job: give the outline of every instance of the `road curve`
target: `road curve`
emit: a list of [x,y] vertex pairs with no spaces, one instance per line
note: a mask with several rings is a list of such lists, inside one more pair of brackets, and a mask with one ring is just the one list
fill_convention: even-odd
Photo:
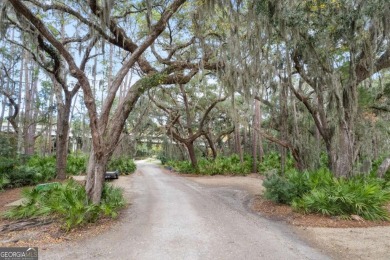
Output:
[[216,189],[201,185],[184,178],[165,173],[156,166],[148,163],[139,163],[137,172],[130,178],[126,178],[122,185],[132,204],[126,211],[118,224],[114,225],[112,229],[98,236],[75,242],[51,246],[46,250],[40,250],[40,259],[213,259],[330,259],[318,251],[310,247],[296,237],[284,226],[265,219],[248,211],[245,207],[243,201],[246,194],[240,190]]

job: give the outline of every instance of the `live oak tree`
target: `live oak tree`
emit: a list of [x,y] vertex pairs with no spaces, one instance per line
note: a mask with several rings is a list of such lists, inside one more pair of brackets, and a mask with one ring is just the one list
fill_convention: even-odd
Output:
[[185,85],[180,84],[178,87],[157,89],[159,93],[150,94],[149,97],[155,105],[165,113],[167,119],[165,123],[166,133],[170,137],[182,144],[186,147],[192,166],[197,169],[197,159],[195,151],[195,141],[203,136],[206,138],[215,158],[217,152],[212,138],[210,129],[214,127],[212,123],[213,119],[209,116],[213,109],[221,102],[225,101],[227,97],[218,97],[218,92],[215,92],[216,88],[211,85],[194,81],[189,84]]
[[[106,164],[125,132],[126,121],[139,99],[148,90],[158,87],[154,101],[168,110],[179,101],[157,100],[165,89],[179,97],[190,92],[188,83],[197,73],[206,74],[211,70],[230,99],[231,114],[227,120],[234,123],[234,128],[227,127],[228,134],[234,129],[236,153],[251,152],[255,158],[261,152],[259,137],[279,145],[283,166],[289,150],[293,156],[299,169],[318,167],[322,151],[327,154],[330,169],[338,176],[348,176],[357,170],[354,166],[366,156],[368,147],[376,147],[375,155],[387,149],[378,146],[386,137],[385,130],[380,130],[376,123],[378,116],[385,121],[384,82],[376,94],[373,87],[379,81],[386,81],[383,75],[390,65],[388,0],[366,1],[326,0],[286,1],[235,1],[231,0],[205,1],[170,0],[163,3],[159,1],[64,1],[8,0],[1,3],[18,24],[23,21],[33,39],[30,51],[36,62],[49,65],[47,74],[51,78],[58,96],[63,95],[58,104],[69,105],[78,88],[82,89],[88,114],[93,148],[90,158],[86,188],[89,196],[95,203],[99,202]],[[198,128],[193,129],[190,135],[187,120],[201,122],[200,116],[181,114],[183,128],[176,128],[178,121],[168,125],[169,136],[173,136],[174,131],[188,142],[198,135]],[[212,127],[202,127],[202,137],[214,152],[214,144],[228,146],[217,140],[219,135]],[[368,106],[360,105],[363,95],[369,89],[374,97]],[[134,114],[132,127],[145,114],[147,110],[141,110]],[[69,23],[65,25],[51,21],[52,17],[66,18]],[[222,107],[222,102],[209,111],[208,117],[214,117],[215,107]],[[214,104],[211,100],[198,111],[204,111]],[[64,129],[59,128],[59,134],[66,136],[66,124]],[[76,87],[72,90],[67,90],[70,81]],[[174,120],[174,113],[164,111]],[[258,168],[254,159],[253,171]],[[206,9],[203,2],[210,2]],[[134,127],[134,132],[143,132]],[[62,118],[70,117],[65,113]]]
[[[268,3],[268,7],[276,8],[274,13],[267,13],[271,23],[278,25],[273,31],[278,32],[285,43],[286,52],[285,63],[289,75],[286,83],[294,94],[305,106],[311,115],[325,145],[328,157],[329,167],[336,176],[347,176],[352,174],[353,166],[357,160],[361,144],[357,135],[358,109],[358,86],[365,80],[369,79],[377,72],[390,67],[390,46],[388,42],[389,36],[387,13],[390,7],[388,1],[377,1],[373,2],[361,1],[307,1],[302,5],[297,2],[289,5],[284,5],[280,2]],[[312,92],[302,91],[294,87],[293,77],[294,70]]]
[[[225,63],[225,71],[231,71],[224,75],[234,90],[242,88],[244,93],[250,93],[255,87],[250,83],[260,78],[259,88],[264,89],[278,79],[277,90],[280,108],[281,124],[279,130],[281,140],[280,144],[284,143],[300,154],[297,158],[307,157],[307,153],[311,148],[306,141],[306,136],[301,134],[292,136],[286,131],[291,128],[287,123],[289,118],[298,114],[288,110],[298,106],[287,99],[292,93],[310,115],[316,129],[312,132],[314,136],[319,136],[327,154],[329,167],[336,176],[348,176],[353,174],[355,165],[359,158],[363,136],[358,128],[359,108],[358,102],[359,98],[358,88],[365,82],[375,79],[380,71],[388,69],[390,65],[389,32],[389,19],[387,15],[390,5],[389,1],[337,1],[314,0],[300,1],[230,1],[206,1],[224,10],[230,23],[230,33],[225,47],[226,55],[221,57]],[[242,30],[242,24],[246,25],[246,30]],[[302,154],[304,149],[306,154]]]
[[[37,29],[29,24],[23,17],[12,17],[6,13],[7,22],[11,25],[14,30],[18,31],[24,41],[20,42],[6,38],[10,44],[16,45],[23,49],[31,56],[35,63],[43,69],[46,75],[50,78],[52,86],[52,91],[56,98],[57,108],[56,139],[56,170],[58,179],[66,179],[66,165],[68,150],[70,123],[70,117],[72,102],[74,97],[80,88],[80,84],[76,84],[71,90],[67,81],[67,76],[68,72],[64,61],[55,49],[44,41],[44,39],[39,33]],[[60,19],[58,26],[62,29],[60,35],[63,44],[66,48],[72,43],[77,43],[86,49],[84,57],[82,57],[80,68],[85,71],[86,64],[90,57],[90,52],[97,40],[91,41],[89,46],[83,46],[83,44],[89,38],[82,38],[72,35],[68,37],[64,33],[65,23],[64,19]],[[54,105],[49,105],[49,110],[53,110]],[[49,130],[49,140],[51,140],[51,130]],[[51,129],[50,121],[49,123],[49,129]]]
[[[185,0],[176,0],[166,4],[146,5],[143,1],[144,8],[126,3],[114,3],[110,1],[90,1],[86,3],[81,3],[77,1],[67,1],[51,3],[42,3],[38,1],[29,1],[25,3],[17,0],[10,0],[6,2],[12,5],[16,13],[25,17],[46,41],[63,59],[66,63],[71,77],[75,78],[83,91],[84,95],[84,102],[88,110],[93,150],[91,154],[87,172],[87,181],[86,188],[88,195],[93,202],[98,204],[100,200],[106,165],[118,142],[124,126],[126,119],[140,96],[146,90],[158,85],[173,84],[186,84],[201,68],[215,67],[219,64],[208,62],[208,53],[198,53],[195,59],[183,62],[173,55],[182,48],[179,44],[176,48],[163,51],[165,55],[158,61],[164,65],[156,68],[143,55],[147,48],[151,46],[168,25],[171,18],[185,2]],[[83,25],[84,29],[79,29],[80,36],[87,36],[91,28],[95,36],[89,42],[98,38],[102,43],[115,45],[116,47],[124,50],[129,54],[119,66],[116,73],[110,82],[100,113],[98,113],[95,99],[87,74],[78,63],[76,55],[72,55],[55,34],[52,27],[46,26],[43,20],[38,14],[43,11],[50,12],[66,13],[72,16],[76,23]],[[133,66],[138,66],[141,76],[126,93],[124,98],[114,107],[116,94],[128,72]],[[146,30],[139,29],[139,39],[128,36],[131,28],[127,25],[129,20],[134,21],[135,14],[143,13],[146,17]],[[137,19],[141,19],[138,14]]]

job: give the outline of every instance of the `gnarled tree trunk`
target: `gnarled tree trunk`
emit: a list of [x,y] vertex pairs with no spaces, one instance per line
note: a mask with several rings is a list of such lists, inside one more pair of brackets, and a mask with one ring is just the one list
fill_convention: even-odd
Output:
[[191,165],[195,168],[193,169],[197,169],[198,165],[196,156],[195,151],[194,145],[192,141],[188,142],[186,142],[185,145],[187,149],[191,163]]
[[347,177],[352,175],[353,165],[355,162],[354,157],[355,151],[354,134],[352,130],[343,123],[342,123],[335,134],[331,136],[330,144],[327,147],[327,151],[329,163],[329,168],[336,176],[341,177]]
[[93,203],[98,204],[100,203],[102,194],[106,169],[108,161],[110,156],[108,155],[102,156],[101,158],[97,158],[92,150],[91,153],[88,164],[87,171],[86,190],[88,197]]

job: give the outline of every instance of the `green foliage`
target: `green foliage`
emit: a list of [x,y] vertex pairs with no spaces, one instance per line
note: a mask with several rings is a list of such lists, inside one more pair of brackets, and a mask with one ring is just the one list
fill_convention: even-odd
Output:
[[[263,159],[261,163],[259,163],[258,168],[258,172],[263,173],[268,173],[274,170],[280,170],[281,165],[281,161],[280,154],[275,152],[271,152],[263,157]],[[291,155],[287,156],[286,169],[293,169],[294,167],[294,161]]]
[[29,167],[33,168],[36,172],[35,179],[35,183],[44,182],[49,180],[55,177],[56,173],[56,161],[55,157],[51,156],[46,157],[38,156],[34,156],[29,159],[27,163],[27,167]]
[[205,175],[215,175],[226,174],[241,175],[245,175],[251,173],[252,167],[252,158],[248,156],[243,157],[245,162],[241,163],[238,155],[233,155],[229,157],[217,157],[214,161],[210,161],[205,159],[199,160],[199,173]]
[[153,152],[150,146],[149,147],[147,143],[143,143],[141,144],[137,144],[136,149],[136,158],[143,159],[150,157],[153,155]]
[[167,164],[168,160],[168,158],[164,155],[162,153],[158,155],[157,158],[159,160],[160,160],[162,165],[163,165]]
[[167,161],[166,165],[169,167],[174,168],[172,169],[178,172],[187,174],[188,173],[194,173],[196,172],[194,168],[193,166],[192,168],[191,162],[187,161],[177,161],[169,160],[171,161]]
[[24,165],[20,165],[15,168],[8,176],[10,181],[9,185],[6,186],[9,187],[18,187],[36,184],[37,183],[39,182],[39,178],[36,178],[37,172],[35,168]]
[[372,167],[371,174],[375,174],[374,175],[377,173],[378,169],[385,158],[386,157],[382,156],[381,157],[377,159],[372,162]]
[[123,190],[119,188],[114,187],[111,185],[105,184],[103,188],[101,204],[100,205],[100,210],[104,215],[109,216],[113,218],[117,217],[118,215],[119,210],[125,206],[125,201],[123,197]]
[[176,171],[183,173],[191,173],[205,175],[220,175],[224,174],[243,175],[250,173],[252,168],[252,159],[249,155],[244,157],[244,162],[242,163],[237,155],[233,155],[229,157],[218,157],[214,160],[200,159],[198,162],[198,167],[196,170],[189,161],[168,161],[166,164],[171,167]]
[[4,187],[19,187],[29,185],[33,185],[41,182],[45,182],[55,177],[56,173],[55,158],[53,157],[44,157],[34,156],[29,158],[26,162],[20,158],[12,158],[0,157],[0,178],[6,178],[8,181],[4,185]]
[[349,180],[341,179],[334,179],[331,185],[322,187],[318,189],[313,189],[302,197],[296,200],[292,204],[293,208],[305,212],[313,212],[328,215],[349,216],[353,214],[358,215],[368,220],[390,220],[388,212],[384,207],[390,200],[390,191],[387,189],[383,189],[381,183],[371,178],[364,180],[360,178],[354,178]]
[[7,175],[4,175],[0,176],[0,191],[4,189],[2,188],[5,187],[8,183],[9,185],[10,181]]
[[258,166],[258,171],[262,173],[265,173],[271,170],[280,168],[280,155],[277,153],[270,153],[266,155],[265,155],[262,161]]
[[263,184],[266,188],[265,197],[279,203],[291,204],[294,209],[300,211],[307,213],[311,212],[337,216],[348,217],[353,214],[358,215],[368,220],[389,220],[388,211],[384,207],[390,200],[390,190],[385,181],[369,176],[357,176],[351,179],[335,178],[330,171],[325,168],[322,168],[316,171],[301,173],[294,170],[287,171],[284,177],[276,174],[268,175]]
[[0,175],[8,174],[12,173],[15,168],[19,163],[19,160],[10,157],[0,156]]
[[264,194],[266,198],[279,203],[290,204],[293,199],[294,199],[296,194],[295,193],[293,184],[291,183],[286,179],[276,174],[272,174],[268,176],[267,177],[265,181],[264,179],[263,185],[266,189],[265,194]]
[[109,171],[113,171],[118,170],[121,174],[125,174],[127,175],[134,172],[136,169],[136,165],[133,159],[128,157],[121,157],[117,158],[112,158],[109,163],[108,165],[108,169]]
[[53,216],[58,217],[62,220],[64,229],[69,230],[75,227],[96,221],[99,217],[103,216],[116,217],[119,210],[125,206],[125,203],[121,189],[105,184],[102,195],[102,200],[100,205],[93,204],[88,199],[84,187],[74,181],[68,181],[67,183],[55,185],[50,185],[48,189],[26,189],[21,193],[26,200],[24,204],[13,208],[4,214],[4,218],[15,219],[22,219],[41,216]]
[[328,157],[327,153],[325,152],[321,152],[320,157],[320,168],[327,168],[329,166]]
[[[386,158],[385,156],[381,156],[381,157],[377,159],[372,162],[372,169],[370,173],[370,176],[375,177],[373,176],[377,176],[377,173],[380,166]],[[384,181],[389,182],[390,182],[390,169],[389,169],[384,173],[383,177]]]
[[358,87],[359,96],[359,100],[358,100],[360,108],[364,108],[368,107],[374,103],[374,96],[370,91],[370,90],[366,88],[360,87],[359,89]]
[[145,77],[140,80],[139,84],[141,84],[141,88],[140,91],[144,91],[151,88],[152,87],[157,86],[162,83],[167,76],[165,73],[154,73],[149,76]]
[[[14,135],[7,134],[3,133],[0,133],[0,158],[2,157],[11,158],[15,156],[16,146],[16,139]],[[1,165],[0,168],[1,170]]]
[[322,168],[316,171],[310,172],[306,171],[302,173],[294,169],[291,169],[286,172],[284,177],[277,174],[271,174],[266,176],[268,177],[264,180],[263,185],[266,189],[265,196],[269,199],[278,203],[291,204],[294,199],[299,198],[304,194],[311,190],[321,186],[328,185],[332,182],[332,174],[326,168]]
[[67,159],[67,163],[66,170],[67,174],[73,175],[77,175],[82,174],[86,172],[87,161],[87,157],[83,155],[69,155]]
[[[18,159],[15,154],[16,148],[16,141],[14,137],[4,133],[0,133],[0,179],[4,179],[12,173],[17,165],[21,164],[20,163]],[[6,185],[5,181],[3,185]]]

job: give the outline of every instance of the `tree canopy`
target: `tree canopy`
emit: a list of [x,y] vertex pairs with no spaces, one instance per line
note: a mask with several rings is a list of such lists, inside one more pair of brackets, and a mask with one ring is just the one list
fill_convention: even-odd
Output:
[[[291,159],[299,170],[328,167],[334,175],[347,177],[372,170],[375,161],[389,156],[388,142],[390,41],[390,3],[385,0],[366,1],[362,0],[285,0],[198,0],[84,1],[62,0],[53,1],[7,0],[1,3],[0,77],[0,123],[11,126],[18,142],[16,149],[20,152],[32,154],[37,152],[37,140],[42,140],[44,153],[53,153],[53,142],[56,146],[58,176],[64,178],[70,135],[74,139],[75,147],[89,153],[86,192],[96,204],[100,201],[105,170],[111,157],[117,153],[125,152],[123,142],[130,142],[132,154],[147,138],[148,150],[154,145],[159,156],[181,157],[190,159],[193,167],[197,167],[197,157],[215,158],[219,155],[237,154],[243,164],[246,154],[253,159],[253,171],[258,171],[258,163],[266,154],[279,153],[282,173]],[[52,140],[51,133],[54,126],[57,132],[56,141]]]

